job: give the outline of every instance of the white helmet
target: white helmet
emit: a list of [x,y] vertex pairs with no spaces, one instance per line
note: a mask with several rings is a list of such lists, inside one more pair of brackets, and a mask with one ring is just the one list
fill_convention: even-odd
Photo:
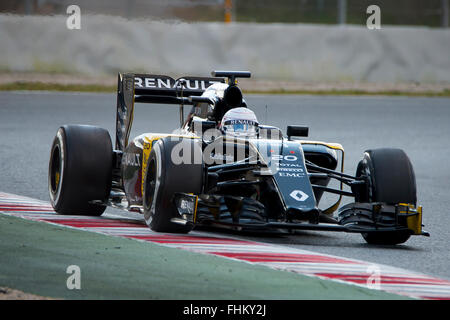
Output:
[[225,113],[222,119],[220,126],[220,130],[226,135],[230,135],[238,137],[256,137],[258,133],[258,122],[257,118],[255,114],[252,110],[242,107],[237,107],[239,108],[234,108]]

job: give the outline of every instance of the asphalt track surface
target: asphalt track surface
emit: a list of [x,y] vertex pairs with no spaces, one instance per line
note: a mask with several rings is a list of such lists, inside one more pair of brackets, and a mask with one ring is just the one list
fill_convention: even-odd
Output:
[[[418,202],[424,207],[423,228],[431,233],[431,238],[414,236],[405,244],[393,247],[367,245],[360,235],[328,232],[299,232],[295,235],[241,235],[246,239],[279,244],[286,246],[399,267],[450,280],[450,251],[448,246],[450,242],[450,227],[448,182],[450,178],[450,153],[447,142],[450,137],[450,98],[388,97],[265,95],[248,95],[246,100],[262,123],[278,126],[284,130],[288,124],[304,124],[310,126],[310,139],[341,143],[346,150],[345,173],[353,174],[364,150],[371,148],[388,147],[402,148],[409,156],[415,169],[418,191]],[[114,136],[116,98],[114,94],[63,93],[34,92],[0,92],[0,185],[1,191],[32,197],[48,201],[47,181],[48,159],[52,140],[59,126],[65,124],[89,124],[106,128]],[[144,132],[170,132],[178,126],[178,108],[174,106],[150,105],[137,105],[132,137]],[[113,213],[140,218],[135,214],[109,209]]]

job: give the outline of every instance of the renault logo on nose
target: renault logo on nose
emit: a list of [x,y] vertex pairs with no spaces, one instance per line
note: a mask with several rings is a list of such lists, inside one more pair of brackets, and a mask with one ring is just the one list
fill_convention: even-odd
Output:
[[294,199],[298,201],[304,201],[310,197],[302,191],[300,190],[293,190],[290,194],[290,196]]

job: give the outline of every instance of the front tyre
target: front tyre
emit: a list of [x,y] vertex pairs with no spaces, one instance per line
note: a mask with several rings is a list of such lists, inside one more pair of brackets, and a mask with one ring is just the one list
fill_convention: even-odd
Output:
[[[193,227],[192,223],[181,224],[179,220],[180,216],[173,202],[173,198],[176,193],[188,193],[199,194],[202,192],[203,180],[203,169],[201,157],[202,151],[198,143],[193,139],[175,139],[169,137],[161,139],[154,144],[150,153],[147,163],[147,167],[145,175],[143,204],[144,208],[144,217],[147,224],[152,230],[159,232],[186,233],[190,231]],[[184,158],[186,161],[182,163],[173,158],[179,156],[179,152],[172,152],[181,149],[185,151],[190,150],[190,155]],[[195,163],[195,157],[197,157],[197,163]],[[178,223],[173,221],[177,219]]]
[[[394,205],[400,203],[406,203],[416,205],[417,199],[416,183],[414,171],[411,163],[408,157],[404,151],[400,149],[386,148],[366,150],[363,158],[358,165],[356,175],[358,177],[364,175],[368,177],[368,187],[360,196],[357,202],[381,202]],[[406,242],[411,235],[409,231],[391,231],[389,232],[374,232],[361,234],[368,244],[373,244],[393,245]]]
[[59,128],[53,142],[50,155],[48,178],[48,186],[51,203],[55,211],[60,214],[99,216],[105,211],[106,206],[90,203],[95,200],[104,202],[108,199],[111,188],[112,160],[112,144],[108,131],[97,127],[84,125],[66,125]]

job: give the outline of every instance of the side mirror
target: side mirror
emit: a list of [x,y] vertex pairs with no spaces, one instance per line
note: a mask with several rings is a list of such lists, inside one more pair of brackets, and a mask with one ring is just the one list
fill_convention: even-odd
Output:
[[287,127],[287,135],[289,140],[291,140],[291,137],[295,136],[296,137],[308,137],[309,131],[309,127],[303,126],[294,125],[290,125],[288,126]]

